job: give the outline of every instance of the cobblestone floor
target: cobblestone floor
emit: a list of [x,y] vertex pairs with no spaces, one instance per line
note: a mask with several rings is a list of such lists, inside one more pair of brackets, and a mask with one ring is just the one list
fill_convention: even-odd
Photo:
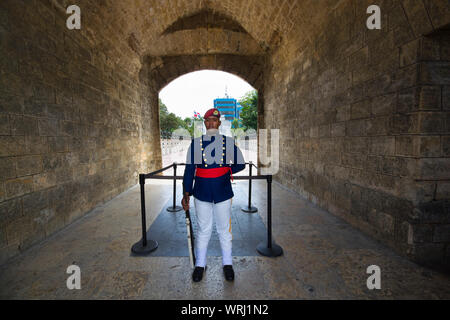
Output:
[[[293,193],[273,183],[273,234],[275,241],[284,249],[284,254],[276,258],[257,256],[233,257],[236,279],[232,284],[224,280],[221,268],[221,257],[213,256],[208,257],[208,269],[201,283],[191,282],[191,270],[188,257],[172,257],[132,256],[130,248],[141,236],[140,200],[139,184],[94,210],[68,227],[1,267],[0,278],[0,299],[7,299],[450,299],[450,281],[449,276],[419,266],[397,255],[392,251],[369,238],[342,220],[320,209]],[[172,186],[170,181],[155,180],[146,184],[147,226],[151,225],[171,197]],[[258,208],[262,219],[266,224],[266,181],[255,181],[252,204]],[[81,270],[81,290],[69,290],[66,285],[68,265],[77,264]],[[365,270],[373,263],[381,268],[381,290],[369,290],[366,285],[368,275]],[[247,204],[247,181],[238,181],[233,186],[235,194],[233,202]]]

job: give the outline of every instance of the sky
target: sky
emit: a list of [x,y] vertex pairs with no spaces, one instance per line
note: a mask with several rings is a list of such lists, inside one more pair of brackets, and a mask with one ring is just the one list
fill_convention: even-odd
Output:
[[167,107],[169,112],[171,112],[183,119],[187,117],[193,117],[194,111],[198,112],[203,116],[207,110],[214,107],[214,98],[225,98],[225,90],[227,90],[228,96],[238,100],[248,92],[255,89],[245,81],[236,76],[226,72],[209,70],[203,70],[190,73],[182,76],[174,80],[160,91],[159,97]]

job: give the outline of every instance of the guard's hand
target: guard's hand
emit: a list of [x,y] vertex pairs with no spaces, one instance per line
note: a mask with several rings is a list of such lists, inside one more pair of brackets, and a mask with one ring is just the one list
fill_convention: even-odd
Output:
[[182,206],[185,211],[189,210],[189,205],[190,197],[188,195],[184,195],[182,200],[181,202]]

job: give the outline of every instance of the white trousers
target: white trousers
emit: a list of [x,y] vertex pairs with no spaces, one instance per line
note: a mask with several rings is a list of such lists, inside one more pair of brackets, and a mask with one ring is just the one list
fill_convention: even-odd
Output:
[[216,229],[219,237],[222,253],[222,261],[223,265],[232,265],[232,241],[231,218],[231,206],[232,198],[218,203],[206,202],[199,200],[194,197],[195,208],[198,230],[195,239],[195,244],[196,266],[203,267],[206,265],[207,250],[209,241],[212,233],[213,223],[213,216],[216,223]]

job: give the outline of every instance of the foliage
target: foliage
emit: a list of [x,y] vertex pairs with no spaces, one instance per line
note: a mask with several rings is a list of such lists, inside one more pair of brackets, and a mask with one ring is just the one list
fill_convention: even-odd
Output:
[[[180,128],[184,129],[188,131],[191,137],[201,135],[202,131],[202,125],[197,124],[200,122],[202,124],[203,122],[203,117],[201,117],[194,119],[187,117],[184,120],[177,116],[173,113],[169,113],[166,105],[159,98],[160,116],[160,122],[161,138],[166,139],[171,138],[175,130],[179,131]],[[194,122],[199,126],[199,128],[195,128]],[[193,133],[195,129],[195,134]]]
[[191,124],[187,117],[184,121],[173,113],[169,113],[166,105],[159,99],[159,110],[160,122],[161,138],[170,138],[172,134],[175,130],[179,128],[183,128],[189,131],[189,129]]
[[243,107],[241,111],[240,116],[242,120],[242,124],[245,131],[252,129],[257,130],[257,114],[258,94],[256,90],[254,90],[249,92],[244,95],[239,102]]

